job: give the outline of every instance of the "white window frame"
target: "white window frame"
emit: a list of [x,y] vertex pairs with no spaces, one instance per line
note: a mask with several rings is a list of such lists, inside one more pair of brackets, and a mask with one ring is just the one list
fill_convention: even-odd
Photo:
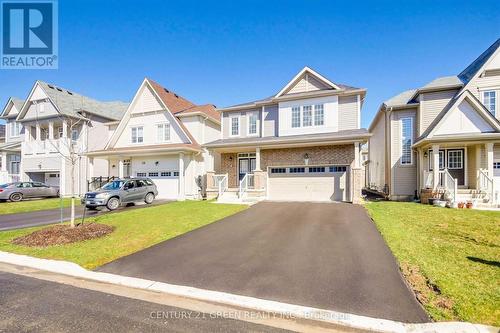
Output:
[[[312,127],[314,122],[313,115],[313,106],[311,105],[306,105],[302,106],[302,127]],[[307,124],[306,122],[307,119]],[[307,113],[307,117],[306,115]]]
[[[142,125],[136,125],[131,127],[130,128],[130,133],[131,137],[130,138],[130,142],[133,144],[140,144],[144,143],[144,126]],[[139,130],[140,128],[142,132],[142,137],[141,135],[142,141],[139,141]],[[136,136],[136,140],[134,143],[134,137],[133,133],[135,128]]]
[[[464,151],[460,149],[448,149],[446,155],[447,153],[446,167],[451,170],[459,170],[464,168]],[[459,152],[460,160],[459,158],[460,166],[461,167],[450,167],[450,153],[456,153],[454,152]]]
[[[171,127],[169,122],[162,122],[160,123],[156,123],[156,139],[157,143],[163,143],[170,142],[171,140]],[[168,132],[168,138],[165,137]]]
[[[445,155],[445,150],[439,150],[439,168],[440,170],[444,170],[446,166]],[[433,164],[432,149],[429,149],[428,152],[428,167],[429,171],[433,171]],[[442,160],[442,164],[441,162]]]
[[[494,116],[496,116],[497,106],[497,91],[495,90],[485,90],[481,92],[482,100],[483,104],[490,113]],[[492,98],[490,95],[488,98],[488,104],[491,104],[492,99],[493,101],[493,110],[490,110],[489,105],[486,104],[486,94],[493,94]]]
[[[400,165],[403,166],[412,166],[414,162],[412,147],[414,141],[413,136],[414,136],[413,117],[403,117],[401,118],[400,119]],[[408,162],[403,163],[403,151],[404,141],[408,138],[403,137],[403,122],[407,120],[411,121],[410,122],[410,127],[411,131],[410,136],[410,145],[409,149],[410,153],[410,160],[409,164]]]
[[[247,135],[250,136],[257,136],[258,134],[258,121],[259,117],[257,112],[249,112],[251,113],[247,113]],[[252,133],[251,130],[252,126],[252,124],[251,120],[253,116],[255,119],[255,132]]]
[[[301,122],[302,114],[302,107],[300,106],[292,106],[291,111],[291,128],[301,128],[302,126],[302,120]],[[297,117],[294,117],[294,113],[299,116],[297,120]],[[298,120],[298,123],[298,124],[294,121]]]
[[19,122],[15,121],[14,121],[10,123],[10,137],[11,137],[15,138],[20,136],[22,130],[22,126]]
[[[78,140],[80,136],[80,131],[77,129],[73,128],[71,131],[71,140],[74,141],[78,141]],[[76,140],[74,137],[74,133],[76,133]],[[47,131],[47,137],[48,135],[48,129]]]
[[[241,115],[239,114],[237,115],[230,115],[229,118],[229,136],[232,137],[236,137],[240,136],[241,130]],[[238,132],[235,134],[233,134],[233,119],[237,119],[238,124]]]
[[[313,121],[314,126],[324,126],[325,123],[324,118],[324,104],[315,104],[314,107],[314,123]],[[321,115],[321,117],[318,116]],[[321,122],[318,121],[321,120]]]

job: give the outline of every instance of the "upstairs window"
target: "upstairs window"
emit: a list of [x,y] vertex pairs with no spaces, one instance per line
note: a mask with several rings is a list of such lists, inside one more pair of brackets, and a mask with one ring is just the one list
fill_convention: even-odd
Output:
[[143,127],[141,126],[137,126],[139,127],[132,127],[131,130],[131,142],[134,143],[143,143]]
[[235,116],[230,118],[231,120],[231,126],[230,130],[231,136],[238,136],[239,134],[239,117]]
[[297,128],[301,126],[301,122],[300,107],[296,106],[297,107],[292,107],[292,116],[291,120],[292,122],[291,127],[293,128]]
[[[71,138],[73,141],[77,141],[79,137],[79,131],[76,129],[72,129],[71,134]],[[47,134],[48,136],[48,131]]]
[[483,93],[483,103],[485,106],[490,112],[492,114],[495,116],[496,112],[496,91],[486,91],[484,92]]
[[164,123],[160,124],[157,124],[157,141],[160,142],[166,142],[170,141],[170,124],[168,123]]
[[319,104],[314,106],[314,124],[315,126],[319,126],[324,125],[324,111],[323,104]]
[[400,161],[401,165],[410,165],[413,163],[412,158],[412,149],[411,147],[413,143],[413,119],[408,117],[409,118],[402,118],[401,121],[401,159]]
[[312,126],[312,106],[308,105],[309,106],[303,106],[303,126],[306,127]]
[[248,118],[248,133],[249,135],[253,135],[257,134],[257,118],[258,118],[257,114],[253,113],[251,113]]
[[11,123],[10,124],[10,136],[13,137],[17,137],[19,136],[21,132],[22,126],[19,122],[13,122]]

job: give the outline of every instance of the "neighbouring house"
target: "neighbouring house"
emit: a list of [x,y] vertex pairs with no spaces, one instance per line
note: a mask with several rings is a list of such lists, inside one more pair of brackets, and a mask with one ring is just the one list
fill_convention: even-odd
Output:
[[0,114],[0,119],[4,119],[6,123],[3,127],[3,133],[4,141],[0,145],[1,162],[0,163],[0,184],[6,183],[15,182],[20,180],[21,152],[21,144],[24,134],[23,128],[20,122],[16,121],[16,118],[20,111],[24,102],[23,100],[16,98],[10,98]]
[[158,197],[164,199],[182,200],[187,199],[199,199],[204,195],[203,191],[205,187],[205,175],[208,165],[218,164],[218,158],[216,154],[212,156],[201,146],[205,143],[212,141],[220,137],[220,117],[213,104],[197,105],[151,80],[146,78],[139,87],[125,114],[119,123],[110,124],[110,133],[113,133],[107,145],[101,150],[91,152],[87,154],[90,164],[94,165],[100,160],[107,160],[109,176],[121,177],[150,177],[158,187]]
[[4,143],[5,141],[5,130],[6,126],[4,124],[0,124],[0,143]]
[[91,151],[103,149],[109,136],[109,127],[105,124],[115,122],[121,119],[129,104],[121,102],[101,102],[49,83],[36,81],[24,103],[20,107],[15,121],[22,124],[24,131],[24,137],[21,147],[21,160],[20,173],[22,181],[36,181],[59,187],[62,195],[80,195],[86,192],[91,174],[107,176],[108,165],[106,160],[102,160],[92,166],[92,171],[86,154]]
[[346,201],[359,202],[363,180],[363,174],[360,164],[360,145],[367,142],[370,135],[367,130],[360,128],[361,110],[366,90],[332,82],[312,69],[305,67],[287,84],[277,93],[268,98],[219,109],[222,120],[222,129],[220,139],[205,145],[214,155],[221,154],[220,165],[213,164],[207,174],[207,197],[217,197],[221,201],[262,200],[301,201]]
[[459,74],[455,76],[440,77],[420,88],[405,91],[383,103],[369,128],[371,135],[369,146],[369,187],[385,193],[393,200],[404,200],[412,198],[423,190],[431,190],[445,193],[454,201],[476,200],[488,204],[497,204],[500,175],[500,109],[498,105],[498,97],[500,93],[500,38]]

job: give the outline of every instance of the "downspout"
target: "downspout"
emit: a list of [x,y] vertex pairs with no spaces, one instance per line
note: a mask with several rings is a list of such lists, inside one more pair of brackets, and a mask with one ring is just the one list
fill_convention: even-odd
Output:
[[393,108],[386,108],[385,117],[385,127],[386,149],[384,149],[385,153],[385,159],[386,179],[386,183],[384,187],[384,192],[390,197],[393,183],[392,180],[391,155],[392,151],[391,138],[391,115]]

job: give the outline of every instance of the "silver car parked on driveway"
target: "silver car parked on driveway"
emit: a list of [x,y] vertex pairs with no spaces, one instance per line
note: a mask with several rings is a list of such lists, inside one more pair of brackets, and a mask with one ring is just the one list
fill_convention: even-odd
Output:
[[59,188],[47,185],[43,183],[37,182],[18,182],[5,184],[0,185],[0,200],[8,200],[16,202],[28,198],[59,197]]
[[82,199],[82,203],[89,209],[95,209],[98,207],[106,206],[110,210],[115,210],[123,203],[130,203],[143,201],[147,204],[151,204],[154,200],[158,193],[156,186],[149,178],[135,178],[133,179],[116,179],[108,183],[98,190],[93,192],[87,192]]

